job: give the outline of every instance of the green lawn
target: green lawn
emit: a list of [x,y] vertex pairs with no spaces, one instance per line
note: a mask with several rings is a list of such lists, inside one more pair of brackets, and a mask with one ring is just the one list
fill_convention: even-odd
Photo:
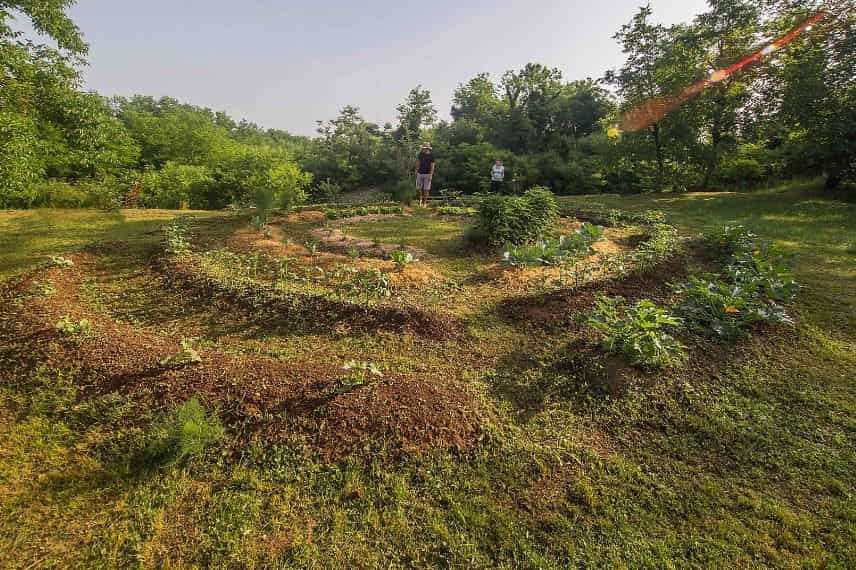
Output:
[[211,217],[220,214],[209,212],[185,212],[158,210],[125,210],[114,212],[104,212],[96,210],[38,209],[34,210],[22,210],[0,211],[0,280],[22,271],[54,255],[75,251],[89,244],[107,241],[127,241],[133,244],[156,242],[159,236],[158,232],[164,222],[181,213],[191,213],[195,216]]
[[[742,223],[794,254],[797,276],[806,284],[797,301],[798,326],[749,342],[716,377],[695,377],[689,369],[670,387],[656,381],[613,397],[572,383],[553,365],[568,350],[560,340],[547,340],[535,355],[510,351],[494,368],[455,361],[494,412],[478,451],[464,458],[440,452],[391,462],[385,458],[328,465],[299,447],[258,445],[232,461],[217,449],[185,466],[140,472],[129,459],[144,434],[123,418],[151,415],[120,396],[79,403],[71,378],[47,368],[21,379],[0,346],[0,568],[374,568],[405,567],[508,568],[849,568],[856,557],[856,460],[853,443],[856,432],[856,332],[853,320],[856,307],[856,206],[824,199],[816,182],[751,193],[570,197],[560,199],[564,206],[595,203],[632,210],[661,209],[685,232],[696,233],[720,224]],[[105,240],[124,240],[142,247],[157,243],[159,225],[176,212],[37,211],[0,213],[0,276],[12,276],[46,257]],[[409,243],[442,253],[441,237],[460,234],[456,221],[440,228],[426,216]],[[394,220],[360,228],[379,240],[400,241],[401,224]],[[336,341],[371,351],[380,341],[362,337]],[[414,360],[423,348],[411,338],[382,341],[402,343]],[[523,409],[512,393],[543,403],[535,410]]]

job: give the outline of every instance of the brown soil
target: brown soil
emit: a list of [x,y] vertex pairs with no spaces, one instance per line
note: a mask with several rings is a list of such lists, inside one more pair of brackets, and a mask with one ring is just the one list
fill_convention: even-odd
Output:
[[176,261],[164,257],[154,260],[154,267],[163,277],[164,283],[181,289],[210,304],[217,300],[222,300],[252,311],[254,315],[264,315],[272,321],[281,321],[326,330],[335,324],[345,323],[353,330],[373,332],[380,331],[400,332],[405,331],[439,340],[460,337],[464,331],[464,325],[452,315],[426,310],[414,306],[366,305],[331,299],[321,295],[304,293],[291,293],[286,296],[263,295],[257,290],[250,288],[233,288],[213,281],[196,269],[190,261]]
[[[361,454],[366,447],[389,449],[396,453],[421,451],[434,447],[460,451],[470,449],[477,440],[482,410],[475,396],[451,379],[425,378],[392,374],[381,382],[339,396],[330,390],[344,373],[336,362],[322,361],[284,362],[268,358],[201,350],[202,364],[177,367],[160,364],[162,358],[179,352],[179,339],[143,332],[131,326],[117,323],[93,309],[80,298],[79,286],[86,272],[95,261],[91,255],[74,255],[74,268],[39,270],[0,291],[4,309],[0,314],[3,325],[0,335],[0,362],[17,361],[16,371],[43,365],[56,369],[72,370],[82,398],[119,391],[143,406],[161,409],[197,396],[208,409],[216,409],[240,446],[254,439],[299,436],[324,456],[332,459]],[[93,338],[74,340],[64,339],[53,325],[66,314],[75,320],[89,319],[95,330]],[[50,296],[27,296],[35,280],[51,280],[57,292]]]
[[[357,238],[346,234],[336,228],[318,228],[311,231],[311,235],[320,240],[324,248],[329,250],[343,252],[350,249],[360,250],[361,255],[380,258],[388,258],[391,251],[402,250],[410,253],[416,258],[422,260],[431,258],[430,254],[420,248],[383,243],[375,243],[369,240]],[[353,217],[348,221],[354,221]]]
[[621,296],[631,302],[644,298],[664,302],[672,296],[670,283],[686,278],[688,273],[687,266],[688,259],[692,254],[674,256],[660,263],[655,267],[647,271],[637,271],[624,278],[590,282],[575,290],[564,290],[544,295],[524,296],[507,300],[500,307],[501,312],[511,320],[527,322],[537,326],[548,328],[563,325],[576,314],[590,309],[598,295],[611,296]]

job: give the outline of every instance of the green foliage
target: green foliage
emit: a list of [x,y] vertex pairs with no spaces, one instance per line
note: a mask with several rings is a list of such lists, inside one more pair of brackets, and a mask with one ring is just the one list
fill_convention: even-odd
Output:
[[203,209],[209,207],[209,196],[215,180],[207,167],[181,164],[169,161],[159,170],[148,170],[143,173],[140,179],[139,184],[141,191],[140,197],[142,205],[152,208],[177,209],[190,207],[196,209]]
[[405,266],[417,261],[411,253],[403,250],[395,250],[390,253],[390,258],[395,264],[400,270]]
[[166,414],[160,422],[152,427],[144,455],[145,459],[152,464],[166,465],[181,463],[201,455],[206,449],[215,444],[223,438],[225,430],[216,416],[209,415],[196,398],[192,398]]
[[351,360],[344,364],[343,368],[348,374],[344,377],[338,380],[333,391],[337,393],[345,393],[353,390],[358,387],[368,384],[379,378],[383,377],[383,373],[378,365],[372,362]]
[[189,232],[193,222],[192,217],[181,215],[174,218],[162,227],[163,240],[162,240],[165,251],[176,255],[188,252],[190,249],[190,243],[188,237]]
[[315,203],[333,203],[339,200],[342,190],[341,186],[328,178],[316,183],[310,190],[311,201]]
[[310,235],[305,238],[303,244],[309,253],[314,256],[317,252],[321,244],[320,240]]
[[366,300],[392,296],[392,288],[386,276],[379,269],[368,269],[358,270],[354,268],[347,268],[345,272],[344,279],[338,284],[337,288],[340,293],[346,295],[361,297]]
[[658,223],[646,229],[647,239],[641,243],[631,255],[632,258],[642,270],[649,269],[661,261],[671,256],[675,253],[680,240],[677,229],[669,224]]
[[74,321],[69,315],[65,315],[55,324],[55,328],[65,339],[82,340],[91,337],[94,333],[93,327],[88,319],[82,319],[78,321]]
[[536,187],[529,190],[521,197],[497,196],[488,196],[481,200],[479,211],[478,231],[487,245],[496,246],[507,245],[516,246],[530,244],[542,238],[552,230],[557,217],[557,206],[551,191]]
[[191,341],[187,339],[182,339],[180,344],[181,350],[177,353],[166,357],[160,360],[160,365],[165,366],[180,367],[202,363],[202,358],[192,345]]
[[760,297],[757,287],[740,283],[730,283],[723,281],[711,274],[700,277],[692,276],[689,281],[675,287],[675,292],[682,298],[676,309],[695,330],[725,339],[733,339],[746,335],[751,326],[759,322],[782,323],[792,322],[781,307],[774,303],[765,301]]
[[329,208],[324,211],[326,219],[331,220],[343,219],[353,217],[371,215],[387,215],[404,214],[404,209],[400,206],[365,206],[353,208]]
[[642,300],[632,307],[626,305],[622,297],[610,298],[599,295],[595,302],[595,308],[588,317],[587,323],[602,334],[601,345],[607,352],[624,354],[633,364],[648,369],[660,369],[675,366],[686,360],[686,348],[665,330],[669,328],[681,326],[681,320],[671,315],[648,300]]
[[759,237],[743,226],[739,225],[737,226],[723,226],[705,234],[705,242],[718,254],[729,256],[739,252],[745,252],[754,250]]
[[75,265],[72,260],[61,256],[50,256],[49,261],[50,265],[54,267],[65,268],[72,267]]
[[437,208],[438,215],[453,216],[475,217],[478,213],[478,209],[470,207],[448,206],[441,206]]
[[594,251],[592,244],[603,239],[604,229],[585,222],[581,228],[571,235],[563,236],[554,241],[541,241],[531,246],[509,247],[504,253],[501,263],[517,267],[544,265],[554,265],[564,262],[570,258],[591,255]]

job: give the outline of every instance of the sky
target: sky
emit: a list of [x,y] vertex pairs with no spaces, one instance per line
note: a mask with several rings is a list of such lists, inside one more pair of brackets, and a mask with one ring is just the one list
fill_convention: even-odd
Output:
[[[89,65],[84,70],[85,87],[105,95],[168,95],[185,102],[223,111],[263,126],[306,135],[314,134],[316,120],[334,118],[344,105],[357,105],[366,119],[381,124],[395,121],[395,108],[417,83],[430,90],[441,117],[447,119],[455,87],[480,72],[489,72],[497,79],[506,69],[518,69],[533,61],[561,69],[566,80],[601,77],[607,69],[620,67],[624,56],[612,36],[638,9],[644,0],[349,0],[83,0],[68,10],[90,44]],[[705,9],[704,0],[651,0],[655,20],[668,25],[690,20]]]

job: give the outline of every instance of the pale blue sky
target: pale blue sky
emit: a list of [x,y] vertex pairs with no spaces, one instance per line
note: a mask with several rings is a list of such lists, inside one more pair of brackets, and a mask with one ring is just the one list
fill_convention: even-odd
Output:
[[[315,120],[333,118],[344,104],[358,105],[367,119],[381,123],[394,120],[396,106],[416,83],[428,88],[442,117],[447,117],[453,90],[457,85],[483,70],[496,75],[531,61],[561,68],[567,80],[601,76],[606,69],[621,65],[623,57],[612,36],[636,12],[643,0],[437,0],[418,2],[411,0],[171,0],[81,0],[69,11],[90,44],[89,66],[85,71],[86,86],[107,95],[166,95],[297,134],[314,134]],[[687,21],[706,8],[703,0],[652,0],[656,20],[668,24]]]

